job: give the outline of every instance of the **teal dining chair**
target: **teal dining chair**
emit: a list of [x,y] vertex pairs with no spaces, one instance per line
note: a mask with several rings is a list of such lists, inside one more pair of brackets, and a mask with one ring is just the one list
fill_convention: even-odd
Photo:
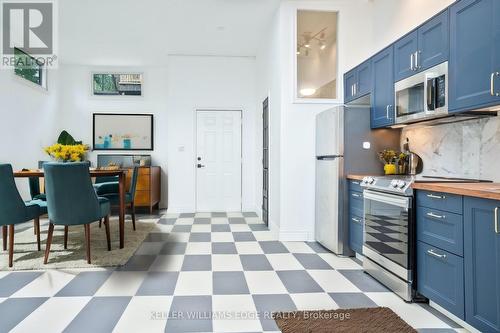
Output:
[[[135,166],[132,170],[132,174],[131,179],[129,190],[125,194],[125,205],[129,206],[131,210],[131,214],[133,227],[134,232],[136,230],[135,207],[135,202],[134,202],[136,190],[138,175],[139,168]],[[109,200],[112,206],[119,206],[120,200],[118,191],[111,193],[104,193],[99,195]],[[100,223],[101,225],[101,220]]]
[[[28,181],[29,181],[29,185],[30,193],[32,200],[39,200],[46,201],[46,197],[45,193],[42,193],[41,190],[40,185],[40,181],[39,177],[30,177]],[[46,161],[38,161],[38,169],[43,169],[43,164],[48,162]]]
[[53,236],[54,226],[59,225],[64,226],[64,247],[67,248],[68,232],[68,226],[84,225],[86,252],[87,263],[91,264],[90,243],[90,224],[104,218],[104,222],[106,229],[106,234],[108,251],[111,250],[109,217],[110,213],[110,203],[108,199],[97,196],[93,188],[89,170],[89,163],[85,162],[77,163],[48,163],[44,164],[45,189],[46,189],[49,223],[47,242],[45,253],[44,264],[47,264]]
[[13,267],[14,233],[14,225],[34,220],[35,230],[38,250],[40,251],[40,226],[39,217],[47,212],[47,208],[44,202],[39,200],[35,200],[24,202],[16,186],[11,164],[0,164],[0,226],[2,226],[3,246],[3,250],[7,251],[7,225],[9,236],[9,267]]
[[94,185],[93,185],[95,190],[98,195],[118,193],[119,189],[119,181],[118,176],[111,176],[107,177],[96,177]]

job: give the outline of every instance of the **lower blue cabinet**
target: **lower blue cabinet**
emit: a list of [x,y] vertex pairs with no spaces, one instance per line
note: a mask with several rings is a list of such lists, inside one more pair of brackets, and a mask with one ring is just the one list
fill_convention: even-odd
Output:
[[495,210],[500,214],[500,202],[492,200],[464,197],[464,249],[465,271],[466,321],[482,332],[500,332],[500,221],[496,221]]
[[357,253],[362,254],[363,239],[363,219],[354,215],[350,214],[349,217],[349,246],[353,251]]
[[464,284],[464,265],[463,258],[450,253],[422,242],[417,241],[417,284],[419,293],[441,306],[461,319],[465,319]]

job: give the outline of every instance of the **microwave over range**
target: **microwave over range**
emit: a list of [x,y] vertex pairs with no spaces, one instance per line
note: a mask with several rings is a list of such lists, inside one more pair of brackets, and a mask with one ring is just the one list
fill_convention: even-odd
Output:
[[395,120],[396,124],[405,124],[434,118],[443,117],[448,114],[448,62],[444,62],[434,67],[397,82],[395,85]]

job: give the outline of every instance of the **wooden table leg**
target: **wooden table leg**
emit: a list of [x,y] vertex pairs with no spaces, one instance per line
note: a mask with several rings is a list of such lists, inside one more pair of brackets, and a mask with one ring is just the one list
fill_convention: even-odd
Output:
[[125,180],[126,182],[125,172],[124,172],[119,175],[119,198],[120,202],[119,209],[119,232],[120,244],[120,248],[124,248],[124,233],[125,211]]

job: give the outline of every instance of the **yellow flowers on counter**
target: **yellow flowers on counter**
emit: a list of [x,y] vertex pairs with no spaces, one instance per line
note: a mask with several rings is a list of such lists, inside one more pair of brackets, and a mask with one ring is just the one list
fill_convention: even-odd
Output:
[[84,160],[86,154],[89,150],[88,146],[83,144],[67,145],[57,143],[48,147],[44,148],[44,151],[54,159],[58,161],[69,162],[79,162]]

